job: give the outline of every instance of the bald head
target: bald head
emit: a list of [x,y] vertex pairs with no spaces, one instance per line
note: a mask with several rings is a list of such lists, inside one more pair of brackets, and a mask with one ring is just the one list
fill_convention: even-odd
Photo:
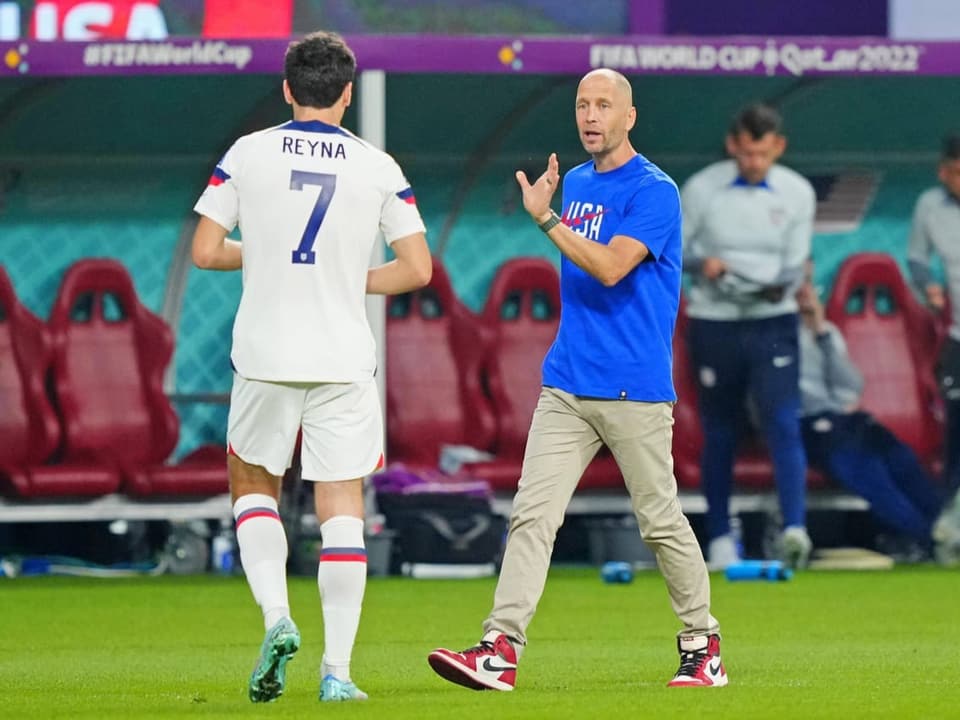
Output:
[[622,74],[614,70],[603,68],[592,70],[581,79],[579,87],[583,87],[585,83],[595,84],[598,83],[606,83],[610,85],[613,92],[620,96],[616,99],[623,101],[628,107],[633,105],[632,96],[632,87],[628,79]]

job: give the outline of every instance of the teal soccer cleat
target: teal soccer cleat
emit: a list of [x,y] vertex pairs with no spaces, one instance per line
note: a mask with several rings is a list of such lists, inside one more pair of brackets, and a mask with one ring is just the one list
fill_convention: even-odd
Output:
[[335,702],[340,701],[363,700],[368,699],[368,695],[362,691],[352,682],[343,682],[332,675],[328,675],[322,679],[319,698],[320,702]]
[[249,680],[249,697],[252,702],[272,702],[282,695],[285,682],[285,665],[298,651],[301,641],[300,634],[292,619],[282,617],[267,633],[262,644],[259,659]]

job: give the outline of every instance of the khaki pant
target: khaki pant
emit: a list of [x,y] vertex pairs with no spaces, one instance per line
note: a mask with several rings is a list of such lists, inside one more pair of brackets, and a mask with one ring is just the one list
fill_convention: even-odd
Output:
[[518,489],[514,499],[506,547],[491,614],[484,622],[484,632],[498,629],[522,645],[526,643],[526,631],[543,592],[556,534],[564,518],[566,508],[587,465],[604,443],[610,449],[624,477],[642,538],[655,554],[669,591],[672,607],[683,625],[683,635],[703,635],[718,632],[718,623],[710,613],[710,591],[709,578],[700,547],[678,501],[672,454],[673,403],[583,399],[547,386],[541,392],[528,437]]

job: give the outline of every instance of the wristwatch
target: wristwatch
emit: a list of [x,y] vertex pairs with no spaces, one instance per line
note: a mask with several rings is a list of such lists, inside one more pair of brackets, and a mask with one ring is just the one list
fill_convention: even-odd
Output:
[[538,225],[539,229],[545,233],[547,233],[553,228],[562,222],[561,218],[553,211],[551,209],[550,217],[545,221]]

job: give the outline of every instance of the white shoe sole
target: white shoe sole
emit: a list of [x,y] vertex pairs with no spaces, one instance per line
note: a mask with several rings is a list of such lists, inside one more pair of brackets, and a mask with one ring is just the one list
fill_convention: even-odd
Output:
[[686,682],[682,682],[672,681],[668,683],[668,687],[722,687],[728,685],[728,677],[725,673],[724,675],[716,679],[710,684],[704,684],[696,681]]
[[468,668],[443,653],[434,651],[428,657],[428,661],[433,670],[443,678],[453,683],[476,690],[486,690],[513,691],[513,686]]

